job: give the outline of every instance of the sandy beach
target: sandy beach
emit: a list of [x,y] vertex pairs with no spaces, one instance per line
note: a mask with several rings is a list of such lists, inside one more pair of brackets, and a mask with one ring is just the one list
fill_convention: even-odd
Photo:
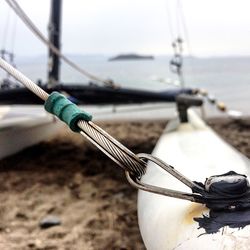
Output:
[[[0,249],[20,249],[53,250],[92,249],[96,250],[101,249],[123,250],[128,249],[145,249],[138,229],[136,201],[137,191],[128,185],[122,170],[79,135],[66,131],[59,134],[56,138],[27,149],[16,155],[0,161]],[[150,153],[166,125],[166,121],[158,121],[156,122],[131,122],[101,123],[100,126],[136,153],[144,152]],[[210,125],[227,141],[250,158],[250,118],[242,121],[234,121],[216,118],[209,121]],[[42,229],[39,224],[46,216],[55,216],[61,224],[47,229]]]

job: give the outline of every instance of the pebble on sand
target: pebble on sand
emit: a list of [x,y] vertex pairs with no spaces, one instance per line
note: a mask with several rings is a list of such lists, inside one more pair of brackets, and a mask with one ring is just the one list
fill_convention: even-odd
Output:
[[61,222],[59,218],[55,216],[51,215],[47,216],[41,220],[39,224],[41,229],[45,229],[55,226],[61,225]]

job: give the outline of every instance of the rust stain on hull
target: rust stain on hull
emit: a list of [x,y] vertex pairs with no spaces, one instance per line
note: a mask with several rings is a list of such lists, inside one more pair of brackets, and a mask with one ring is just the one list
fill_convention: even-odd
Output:
[[199,217],[203,215],[204,213],[208,213],[209,211],[209,210],[205,205],[193,203],[188,208],[184,216],[183,222],[186,224],[191,224],[195,223],[194,219],[195,217]]

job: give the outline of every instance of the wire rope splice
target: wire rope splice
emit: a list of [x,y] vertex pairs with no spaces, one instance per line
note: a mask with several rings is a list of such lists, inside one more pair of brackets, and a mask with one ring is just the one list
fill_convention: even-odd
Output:
[[[55,115],[64,122],[75,132],[79,132],[122,168],[126,171],[126,175],[130,183],[133,184],[132,177],[139,181],[145,172],[147,166],[144,160],[148,157],[144,154],[140,155],[136,155],[91,121],[93,116],[81,110],[64,96],[59,93],[54,92],[50,95],[47,93],[19,71],[2,59],[0,57],[0,66],[17,80],[19,81],[31,91],[45,101],[45,109],[49,112]],[[190,187],[194,187],[199,188],[196,184],[190,181],[172,168],[173,167],[167,168],[168,165],[159,160],[155,162],[167,171],[171,169],[175,171],[169,172],[175,176]],[[161,194],[183,199],[189,198],[188,200],[194,201],[199,200],[193,198],[191,194],[187,195],[183,195],[176,191],[172,191],[170,196],[168,192],[164,192],[162,190],[155,192]],[[142,184],[141,186],[132,185],[138,188],[142,188]],[[154,160],[153,156],[149,156]],[[151,191],[149,187],[147,191]]]
[[183,192],[147,184],[141,181],[140,178],[137,178],[126,171],[126,176],[129,183],[136,188],[145,191],[157,194],[203,204],[212,210],[217,211],[239,211],[243,210],[250,209],[250,185],[248,179],[246,175],[239,174],[233,171],[230,171],[224,174],[212,176],[206,179],[204,184],[199,182],[189,180],[188,178],[184,176],[172,167],[159,159],[151,155],[147,154],[138,154],[137,156],[141,159],[150,161],[154,163],[166,171],[191,189],[192,193]]
[[86,112],[79,109],[77,105],[74,104],[61,94],[57,92],[53,92],[48,98],[45,103],[45,109],[49,112],[55,115],[69,126],[73,132],[79,132],[96,146],[103,152],[107,155],[121,167],[137,176],[141,176],[145,171],[145,163],[138,158],[130,151],[107,133],[91,121],[92,120],[92,116]]
[[157,194],[166,196],[190,201],[200,203],[204,203],[203,198],[201,194],[205,191],[204,188],[197,184],[197,183],[190,180],[176,170],[170,165],[164,162],[158,158],[153,156],[149,154],[142,153],[137,155],[140,159],[151,161],[174,177],[187,186],[193,191],[193,193],[189,193],[160,187],[144,183],[138,178],[132,175],[127,171],[126,172],[126,177],[129,183],[136,188],[145,191]]
[[84,112],[62,95],[58,93],[54,93],[50,95],[28,78],[0,57],[0,67],[13,76],[16,80],[20,82],[32,92],[45,101],[45,108],[51,113],[55,115],[60,119],[70,126],[74,132],[79,132],[96,146],[110,158],[114,161],[121,167],[126,170],[132,173],[136,176],[140,176],[144,174],[146,167],[146,163],[138,158],[136,155],[91,121],[92,116],[85,112]]
[[[2,68],[38,96],[45,101],[45,109],[58,117],[67,124],[75,132],[79,132],[96,146],[110,158],[125,170],[126,176],[130,184],[135,187],[142,190],[162,195],[191,201],[204,204],[208,207],[215,210],[236,210],[250,208],[250,187],[246,176],[238,174],[232,171],[222,175],[216,176],[212,176],[206,180],[205,184],[194,182],[185,177],[171,166],[157,158],[151,155],[145,154],[140,154],[136,155],[95,124],[91,120],[93,116],[81,110],[64,96],[56,92],[54,92],[50,95],[12,66],[0,58],[0,67]],[[142,175],[145,173],[147,165],[146,160],[152,161],[191,189],[193,193],[188,193],[164,188],[143,183],[141,180]]]

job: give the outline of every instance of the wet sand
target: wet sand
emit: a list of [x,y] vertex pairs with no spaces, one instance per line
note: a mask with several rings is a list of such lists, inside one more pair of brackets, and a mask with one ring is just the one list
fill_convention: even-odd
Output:
[[210,119],[208,123],[223,139],[236,148],[242,153],[248,157],[249,159],[250,157],[250,118],[245,118],[241,120],[236,120],[234,121],[230,119],[224,119],[217,118],[215,119]]
[[[50,141],[39,144],[9,158],[0,161],[0,249],[44,249],[48,250],[65,249],[101,249],[124,249],[144,249],[137,222],[136,197],[137,191],[129,186],[122,171],[109,159],[77,134],[66,131]],[[104,123],[99,125],[136,153],[144,152],[150,153],[166,124],[166,120],[156,122],[140,122]],[[236,147],[250,158],[250,118],[240,122],[235,122],[222,119],[213,119],[208,123],[229,142]],[[48,215],[56,216],[62,224],[46,229],[39,228],[39,222]]]

